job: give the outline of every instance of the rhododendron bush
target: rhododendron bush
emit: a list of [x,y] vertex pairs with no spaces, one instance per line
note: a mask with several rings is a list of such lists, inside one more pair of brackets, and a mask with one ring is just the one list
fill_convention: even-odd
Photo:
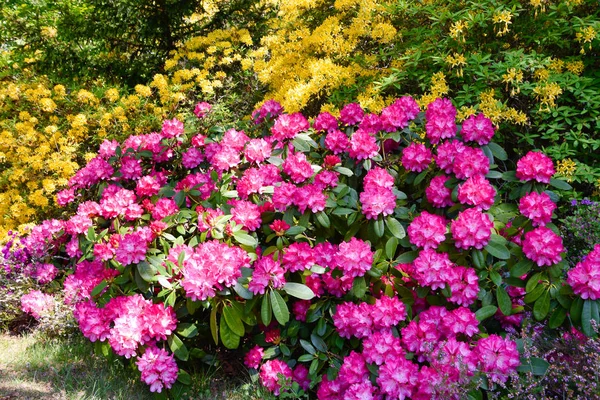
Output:
[[[378,114],[369,114],[357,104],[347,104],[337,117],[324,112],[310,122],[302,113],[286,114],[275,101],[267,101],[245,125],[198,130],[198,119],[210,112],[210,104],[200,104],[188,121],[165,120],[161,131],[130,137],[123,142],[104,141],[96,157],[74,175],[56,200],[67,209],[65,219],[44,221],[23,238],[11,240],[3,251],[10,273],[25,273],[70,306],[84,336],[96,343],[99,351],[133,360],[151,391],[164,393],[175,385],[190,383],[185,362],[205,356],[211,343],[246,350],[244,361],[264,386],[277,395],[297,397],[310,394],[321,399],[483,398],[483,391],[500,389],[519,371],[543,373],[543,361],[520,356],[515,336],[525,312],[531,311],[537,320],[549,319],[550,328],[573,323],[590,336],[598,316],[599,247],[571,271],[562,259],[565,250],[552,219],[558,196],[551,188],[568,189],[567,183],[554,179],[554,163],[542,153],[532,151],[516,163],[514,171],[500,169],[499,165],[510,165],[503,148],[493,142],[495,126],[481,114],[457,124],[455,108],[449,99],[437,99],[422,112],[412,97],[402,97]],[[51,311],[52,296],[38,291],[23,297],[23,309],[37,317]]]

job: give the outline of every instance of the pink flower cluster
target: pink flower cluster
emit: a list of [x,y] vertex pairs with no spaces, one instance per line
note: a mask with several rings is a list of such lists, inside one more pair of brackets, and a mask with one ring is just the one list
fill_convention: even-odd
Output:
[[177,319],[172,306],[166,307],[161,303],[154,304],[149,300],[144,299],[140,294],[131,296],[123,296],[112,298],[104,308],[99,308],[93,301],[81,302],[76,305],[74,311],[74,316],[77,321],[84,336],[94,342],[108,340],[116,354],[130,358],[137,355],[138,346],[161,340],[165,340],[175,331],[177,324]]
[[456,110],[450,100],[438,98],[428,105],[425,116],[426,118],[426,131],[427,137],[432,144],[438,144],[442,139],[455,137],[457,129],[455,120],[456,116]]
[[420,215],[415,218],[409,225],[407,230],[410,242],[415,245],[424,249],[434,249],[438,247],[438,245],[444,241],[447,228],[447,220],[442,216],[431,214],[424,210]]
[[43,316],[47,314],[54,309],[55,305],[55,300],[53,296],[48,294],[43,293],[38,290],[33,290],[26,294],[21,297],[21,307],[24,312],[31,314],[34,318],[39,319]]
[[479,291],[478,279],[474,269],[457,265],[451,262],[447,253],[439,253],[432,249],[427,249],[421,251],[410,267],[411,276],[416,280],[419,285],[430,287],[433,289],[442,289],[448,286],[451,290],[451,296],[448,300],[454,303],[465,306],[471,305],[476,298]]
[[163,388],[170,389],[177,378],[178,374],[178,368],[173,356],[163,349],[160,349],[155,346],[149,346],[142,356],[138,357],[136,364],[141,374],[141,380],[150,386],[150,391],[161,393]]
[[555,233],[550,228],[544,227],[539,227],[525,233],[525,237],[523,241],[523,252],[527,258],[535,262],[539,266],[551,266],[561,261],[562,258],[560,254],[565,251],[561,237]]
[[456,248],[468,249],[472,248],[481,249],[486,246],[490,239],[493,226],[493,222],[488,214],[483,213],[475,208],[471,208],[460,212],[457,218],[451,222],[451,228],[452,236],[455,241]]
[[567,276],[567,282],[573,289],[574,293],[580,296],[584,299],[595,300],[600,299],[600,244],[597,244],[591,252],[587,254],[587,256],[573,268],[568,271]]
[[540,152],[534,151],[530,151],[517,162],[516,177],[521,180],[524,181],[534,180],[541,183],[549,183],[551,178],[556,172],[552,161],[549,157]]
[[414,172],[421,172],[428,168],[431,163],[433,156],[431,150],[423,144],[413,142],[403,150],[402,155],[401,162],[404,167],[408,170]]
[[182,284],[187,296],[194,300],[205,300],[210,297],[214,297],[217,291],[233,286],[241,275],[241,267],[249,267],[250,258],[247,253],[239,247],[233,246],[214,240],[209,240],[198,245],[194,250],[192,255],[184,261],[182,270],[183,276]]
[[519,205],[519,211],[526,217],[532,220],[533,226],[544,226],[551,222],[553,212],[557,207],[548,194],[532,192],[521,198]]
[[394,179],[385,169],[377,167],[370,170],[365,177],[363,182],[364,186],[364,190],[360,195],[360,200],[362,204],[362,211],[367,219],[377,219],[379,215],[387,216],[393,213],[396,205],[396,197],[392,190]]
[[458,201],[462,204],[474,206],[480,210],[488,210],[491,208],[495,201],[496,190],[483,175],[475,175],[467,179],[463,184],[459,186],[458,195]]
[[494,135],[495,129],[490,119],[479,113],[479,114],[470,116],[464,121],[462,126],[461,135],[466,142],[476,142],[482,146],[489,143]]
[[391,297],[384,296],[376,300],[375,304],[371,305],[367,303],[356,304],[347,302],[338,305],[337,310],[333,317],[334,324],[340,336],[348,339],[352,337],[362,338],[370,336],[374,332],[393,327],[406,318],[406,310],[404,304],[397,297]]

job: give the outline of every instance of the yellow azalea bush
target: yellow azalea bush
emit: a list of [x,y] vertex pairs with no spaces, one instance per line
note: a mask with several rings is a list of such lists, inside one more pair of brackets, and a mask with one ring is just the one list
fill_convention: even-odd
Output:
[[6,79],[0,82],[0,237],[4,237],[7,231],[53,214],[55,193],[65,186],[71,176],[93,156],[99,142],[106,138],[121,138],[127,135],[158,129],[163,119],[176,114],[181,97],[176,90],[167,87],[160,90],[150,85],[137,85],[132,94],[121,88],[107,88],[100,82],[96,82],[93,90],[80,89],[71,90],[60,84],[55,85],[44,77],[36,77],[25,73],[17,79]]

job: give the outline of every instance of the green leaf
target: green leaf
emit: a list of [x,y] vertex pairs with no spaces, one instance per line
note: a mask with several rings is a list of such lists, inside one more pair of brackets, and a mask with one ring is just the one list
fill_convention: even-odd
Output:
[[224,318],[221,318],[220,323],[220,338],[224,346],[229,349],[235,349],[239,346],[240,340],[240,336],[233,332],[230,328],[226,322]]
[[388,217],[386,220],[386,224],[389,230],[392,234],[395,237],[399,239],[403,239],[406,235],[405,229],[399,221],[392,217]]
[[498,286],[496,290],[496,294],[498,305],[502,313],[506,316],[511,315],[512,311],[512,302],[509,296],[506,291],[502,286]]
[[304,354],[298,357],[298,362],[307,362],[311,361],[315,359],[315,356],[311,354]]
[[549,312],[550,304],[550,294],[547,290],[540,298],[538,298],[534,305],[533,310],[533,314],[536,320],[540,320],[544,319]]
[[503,161],[507,160],[508,156],[505,150],[499,145],[493,142],[491,142],[487,144],[487,146],[491,151],[494,156],[498,159]]
[[414,180],[413,185],[418,185],[424,180],[428,173],[429,172],[427,168],[426,170],[425,170],[418,174]]
[[223,309],[222,314],[228,326],[232,332],[241,337],[245,335],[245,329],[242,321],[240,317],[236,311],[233,307],[224,306]]
[[589,337],[593,337],[594,333],[591,322],[592,318],[592,304],[593,300],[588,300],[583,301],[583,306],[581,316],[581,320],[582,330],[585,335]]
[[579,297],[577,297],[572,303],[571,305],[569,314],[575,323],[581,321],[584,302],[584,300]]
[[330,226],[330,222],[329,218],[325,212],[321,211],[316,214],[316,218],[320,225],[325,228],[329,228]]
[[275,290],[271,290],[270,295],[271,304],[274,315],[279,324],[284,325],[289,321],[290,315],[287,305],[285,301],[281,295]]
[[356,297],[360,299],[361,299],[365,296],[367,289],[366,281],[365,281],[364,277],[356,277],[353,282],[353,287],[352,285],[351,293]]
[[382,219],[378,219],[374,221],[373,220],[374,226],[374,230],[377,237],[382,237],[384,234],[384,223]]
[[191,383],[191,376],[185,371],[181,369],[180,369],[178,373],[177,380],[178,381],[185,385],[190,385]]
[[395,259],[395,263],[402,264],[410,263],[414,261],[418,256],[419,255],[419,251],[408,251],[410,252],[405,252]]
[[268,326],[270,325],[272,318],[272,312],[269,297],[268,295],[265,295],[262,300],[261,307],[261,319],[263,323],[263,325]]
[[217,322],[217,309],[213,308],[210,315],[210,326],[211,334],[216,345],[220,344],[219,343],[218,327]]
[[550,185],[551,185],[556,188],[562,190],[571,190],[572,188],[572,186],[568,183],[566,181],[553,178],[551,178],[550,181]]
[[497,258],[502,260],[506,260],[510,258],[511,254],[507,247],[503,244],[498,235],[493,234],[489,242],[485,247],[485,249],[488,253]]
[[313,333],[312,335],[311,333],[311,341],[314,346],[318,351],[322,352],[326,352],[328,348],[327,345],[323,339],[319,336]]
[[106,280],[102,280],[99,284],[94,287],[91,293],[91,296],[94,297],[98,295],[108,286],[108,282]]
[[552,314],[549,320],[549,326],[551,329],[555,329],[561,326],[563,323],[565,319],[567,314],[567,310],[565,308],[559,307],[552,313]]
[[183,337],[188,338],[192,338],[198,335],[198,330],[195,324],[189,323],[179,323],[176,332]]
[[489,305],[483,307],[476,311],[475,315],[478,321],[482,321],[493,316],[497,311],[498,309],[499,308],[493,305]]
[[152,282],[155,280],[156,272],[156,268],[147,262],[146,261],[142,261],[137,264],[137,268],[141,277],[147,282]]
[[517,368],[517,372],[532,373],[537,376],[541,376],[545,375],[547,370],[550,365],[546,360],[539,358],[533,357],[528,360],[525,358],[521,358],[521,365]]
[[354,175],[353,171],[349,169],[344,167],[338,166],[339,167],[334,167],[334,170],[343,175],[350,177]]
[[397,248],[398,244],[398,240],[395,236],[391,236],[386,243],[385,248],[385,252],[388,259],[393,259],[395,255]]
[[529,293],[527,293],[523,299],[525,303],[529,304],[535,302],[546,290],[546,286],[544,285],[537,285],[534,290]]
[[526,274],[530,271],[533,266],[533,261],[527,259],[523,259],[513,266],[510,270],[510,275],[517,278],[522,276]]
[[350,208],[340,207],[336,207],[331,213],[334,215],[343,216],[351,214],[357,211],[355,210]]
[[258,245],[258,241],[252,236],[242,231],[238,231],[233,234],[234,237],[237,242],[243,245],[249,246],[254,248]]
[[173,334],[168,339],[169,347],[174,354],[177,358],[183,361],[188,361],[189,353],[187,348],[185,345],[177,335]]
[[316,350],[311,343],[303,339],[300,339],[300,343],[303,349],[312,355],[316,354],[317,351]]
[[242,298],[246,300],[249,300],[253,298],[253,293],[238,282],[237,281],[233,287],[234,291]]
[[284,291],[291,296],[304,300],[310,300],[315,297],[314,292],[307,286],[303,284],[292,282],[287,282],[283,287]]
[[297,225],[289,228],[285,233],[288,236],[295,236],[305,231],[306,229],[306,228],[302,226]]

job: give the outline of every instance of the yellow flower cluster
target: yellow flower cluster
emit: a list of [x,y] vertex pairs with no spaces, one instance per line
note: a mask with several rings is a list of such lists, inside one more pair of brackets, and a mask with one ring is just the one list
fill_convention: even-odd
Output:
[[552,108],[556,106],[555,99],[563,92],[559,84],[555,82],[542,82],[536,86],[533,90],[533,92],[540,101],[540,111],[549,112]]
[[[384,100],[377,96],[375,87],[371,82],[390,67],[389,63],[382,63],[374,50],[383,45],[389,45],[402,38],[392,24],[389,8],[393,1],[359,0],[337,0],[330,4],[327,0],[314,1],[278,0],[279,11],[277,17],[270,21],[270,32],[262,40],[259,48],[251,53],[251,57],[254,61],[254,70],[260,82],[268,86],[270,90],[266,97],[273,98],[281,103],[288,112],[299,111],[306,107],[311,99],[325,98],[338,88],[360,84],[361,104],[368,104],[369,109],[383,108]],[[316,7],[322,8],[327,7],[336,12],[315,25],[305,14]],[[376,96],[370,100],[366,98],[370,95]]]
[[569,158],[565,158],[556,162],[556,170],[557,174],[567,178],[568,181],[571,181],[574,173],[577,167],[577,165],[573,160]]
[[[158,129],[161,121],[173,112],[181,98],[175,94],[179,92],[169,84],[156,86],[161,95],[155,96],[151,86],[137,85],[134,94],[126,94],[117,88],[106,88],[101,84],[92,91],[81,89],[69,93],[63,85],[53,85],[45,78],[37,78],[24,74],[19,81],[0,81],[0,162],[2,166],[0,173],[0,240],[5,237],[7,231],[37,220],[49,214],[53,206],[56,192],[63,188],[81,165],[94,156],[92,151],[104,137],[121,139],[133,130],[140,133]],[[161,82],[156,77],[154,82]]]
[[582,46],[580,52],[581,54],[585,54],[585,45],[588,44],[588,50],[592,50],[592,41],[597,37],[597,31],[591,26],[587,26],[576,33],[576,39]]
[[509,26],[512,22],[512,18],[513,16],[511,12],[507,10],[503,10],[495,13],[492,17],[492,22],[496,25],[500,25],[495,27],[497,37],[498,36],[502,36],[510,31]]

